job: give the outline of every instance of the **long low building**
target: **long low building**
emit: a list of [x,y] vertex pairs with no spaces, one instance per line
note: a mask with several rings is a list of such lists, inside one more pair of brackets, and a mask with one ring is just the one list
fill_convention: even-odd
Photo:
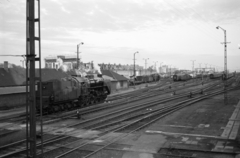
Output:
[[114,80],[111,80],[112,86],[112,91],[116,91],[121,89],[125,89],[128,88],[128,79],[125,77],[114,72],[115,71],[107,70],[101,70],[102,74],[102,75],[107,76],[112,78]]

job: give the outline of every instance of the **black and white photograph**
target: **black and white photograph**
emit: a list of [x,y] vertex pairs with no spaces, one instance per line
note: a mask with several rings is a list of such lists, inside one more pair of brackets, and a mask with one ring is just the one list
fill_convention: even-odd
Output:
[[240,4],[240,0],[0,0],[0,158],[240,158]]

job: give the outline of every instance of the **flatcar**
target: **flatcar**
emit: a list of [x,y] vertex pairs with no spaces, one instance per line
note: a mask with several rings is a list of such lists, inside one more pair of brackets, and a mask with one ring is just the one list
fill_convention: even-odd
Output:
[[[107,96],[111,93],[111,84],[110,80],[107,80],[100,77],[93,78],[91,79],[85,77],[81,77],[72,76],[68,77],[42,82],[42,108],[44,113],[52,113],[69,109],[76,107],[82,107],[105,100]],[[38,113],[40,110],[40,98],[39,100],[40,92],[40,85],[38,82],[37,95],[36,93],[37,99],[36,97],[37,102],[36,106]]]

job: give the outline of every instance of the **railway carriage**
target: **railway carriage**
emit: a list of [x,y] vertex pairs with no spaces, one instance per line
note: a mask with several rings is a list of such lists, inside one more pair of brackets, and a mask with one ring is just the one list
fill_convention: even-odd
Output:
[[193,77],[188,74],[177,74],[173,75],[173,81],[186,81],[192,79],[192,78]]
[[214,79],[221,78],[223,79],[223,75],[225,74],[219,73],[211,73],[209,76],[210,79]]
[[129,81],[130,85],[135,85],[143,83],[148,83],[155,82],[160,80],[160,75],[158,74],[152,74],[150,75],[136,76],[133,81],[131,78]]
[[152,74],[151,76],[153,77],[153,81],[155,81],[155,82],[160,80],[160,75],[158,74]]

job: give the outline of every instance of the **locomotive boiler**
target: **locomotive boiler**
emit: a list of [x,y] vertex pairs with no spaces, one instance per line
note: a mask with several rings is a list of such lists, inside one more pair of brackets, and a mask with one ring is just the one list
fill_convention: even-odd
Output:
[[[52,113],[60,111],[68,110],[74,108],[80,107],[84,107],[98,102],[104,101],[111,92],[111,84],[110,80],[107,80],[100,77],[91,78],[72,76],[68,77],[42,82],[42,108],[44,113]],[[37,102],[36,106],[38,113],[40,110],[40,102],[39,98],[40,90],[39,92],[40,86],[38,82],[37,95]]]

